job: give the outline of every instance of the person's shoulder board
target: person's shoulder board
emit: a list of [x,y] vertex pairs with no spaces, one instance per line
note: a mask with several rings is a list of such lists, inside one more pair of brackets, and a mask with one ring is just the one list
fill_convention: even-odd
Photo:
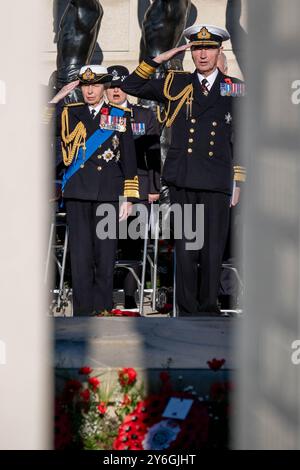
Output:
[[85,105],[85,103],[83,102],[78,102],[74,103],[69,103],[64,105],[64,107],[70,108],[75,107],[77,107]]

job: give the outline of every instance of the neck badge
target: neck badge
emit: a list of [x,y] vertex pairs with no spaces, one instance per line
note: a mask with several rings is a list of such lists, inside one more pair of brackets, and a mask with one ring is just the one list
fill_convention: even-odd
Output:
[[226,124],[230,124],[232,120],[232,117],[229,111],[225,116],[225,118]]

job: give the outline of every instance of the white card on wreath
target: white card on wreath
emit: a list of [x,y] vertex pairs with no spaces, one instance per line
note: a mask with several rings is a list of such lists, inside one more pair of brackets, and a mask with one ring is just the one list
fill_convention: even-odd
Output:
[[192,399],[171,398],[168,403],[164,411],[162,416],[165,418],[184,420],[187,416],[190,410],[193,403]]

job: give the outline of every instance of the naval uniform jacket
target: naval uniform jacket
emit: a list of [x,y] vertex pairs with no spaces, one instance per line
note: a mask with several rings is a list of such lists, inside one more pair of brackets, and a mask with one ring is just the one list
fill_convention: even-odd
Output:
[[[237,181],[245,181],[245,170],[235,161],[233,152],[234,130],[235,119],[233,105],[240,98],[229,96],[221,96],[220,85],[226,78],[235,83],[242,83],[237,79],[226,76],[219,72],[207,97],[202,93],[197,71],[193,73],[175,72],[174,78],[170,91],[170,96],[175,96],[188,85],[193,84],[193,98],[191,116],[185,103],[182,107],[171,127],[172,131],[171,144],[169,148],[163,170],[163,180],[166,184],[178,187],[200,190],[206,190],[231,194],[233,185],[233,178]],[[126,93],[143,98],[167,104],[168,100],[164,93],[165,79],[149,79],[150,73],[147,78],[147,71],[152,68],[152,72],[159,66],[153,60],[147,59],[123,82],[122,88]],[[171,116],[179,102],[175,101],[171,103]],[[147,65],[142,69],[143,63]]]
[[158,194],[160,190],[161,157],[160,152],[160,132],[158,123],[152,110],[139,105],[134,105],[128,102],[128,107],[131,111],[131,120],[132,124],[139,125],[144,124],[144,135],[137,135],[133,132],[135,147],[137,162],[137,170],[139,181],[139,191],[141,200],[148,200],[148,194]]
[[[136,160],[135,147],[130,122],[130,114],[126,111],[123,117],[126,117],[126,132],[113,131],[112,135],[102,144],[98,148],[79,170],[67,181],[63,194],[63,198],[103,202],[118,201],[119,196],[126,196],[128,201],[137,202],[139,197],[138,193]],[[86,128],[87,134],[86,141],[99,128],[100,122],[101,114],[105,114],[104,108],[109,115],[113,106],[104,103],[94,120],[92,117],[87,104],[83,103],[75,104],[66,106],[68,110],[69,128],[70,134],[78,123],[82,122]],[[62,106],[58,106],[57,113],[57,132],[61,133],[61,118]]]

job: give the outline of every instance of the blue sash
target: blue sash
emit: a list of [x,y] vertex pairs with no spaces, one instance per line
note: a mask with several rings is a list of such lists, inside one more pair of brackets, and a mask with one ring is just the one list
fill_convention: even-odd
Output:
[[[72,163],[65,171],[62,182],[62,191],[64,191],[66,185],[69,179],[80,169],[81,165],[85,164],[92,155],[96,152],[97,148],[101,145],[108,140],[115,131],[113,130],[106,130],[99,128],[92,134],[86,142],[85,159],[84,154],[82,146],[79,151],[76,159],[74,158]],[[124,110],[117,108],[112,108],[110,115],[120,117],[124,116]]]

